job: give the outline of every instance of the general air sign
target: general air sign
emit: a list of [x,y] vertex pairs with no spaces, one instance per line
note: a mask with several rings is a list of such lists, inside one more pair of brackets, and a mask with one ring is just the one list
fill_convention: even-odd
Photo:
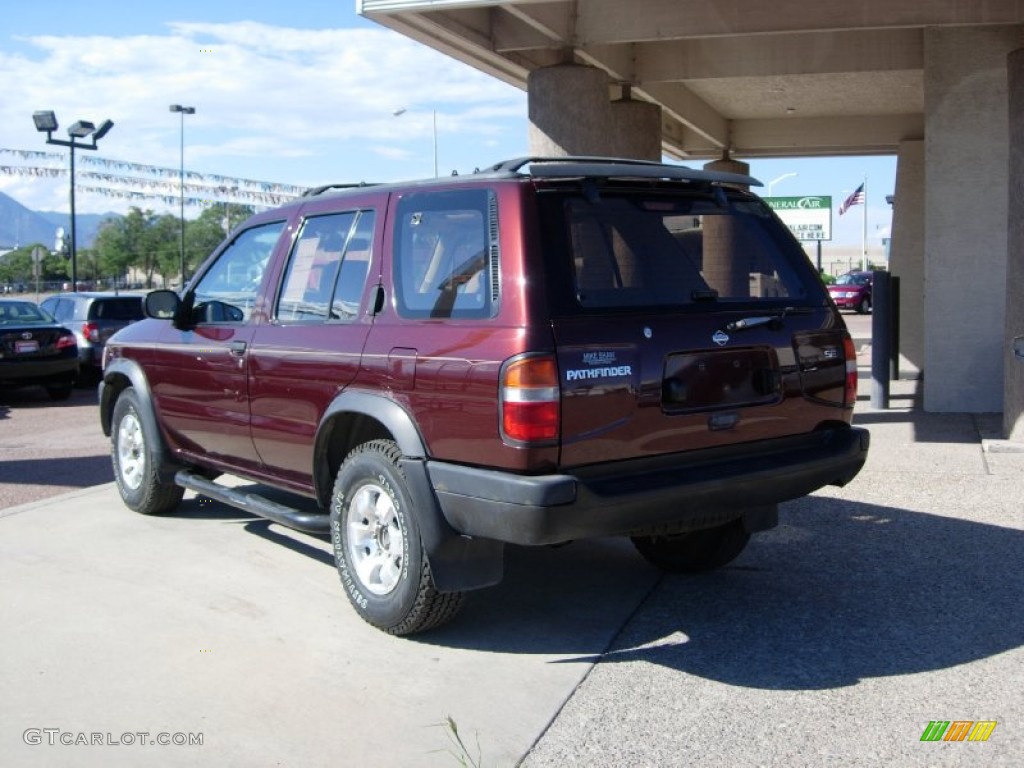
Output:
[[800,197],[773,197],[763,198],[766,202],[799,240],[810,241],[831,240],[831,223],[832,209],[831,196],[804,196]]

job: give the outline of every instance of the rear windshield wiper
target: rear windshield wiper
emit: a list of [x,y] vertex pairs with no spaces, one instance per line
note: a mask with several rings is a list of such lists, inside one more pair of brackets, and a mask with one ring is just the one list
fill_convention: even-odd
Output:
[[813,310],[808,307],[797,308],[791,307],[786,307],[780,312],[776,314],[743,318],[729,322],[725,327],[725,330],[732,332],[750,329],[766,325],[771,325],[774,331],[782,328],[784,320],[787,315],[800,314],[810,314]]

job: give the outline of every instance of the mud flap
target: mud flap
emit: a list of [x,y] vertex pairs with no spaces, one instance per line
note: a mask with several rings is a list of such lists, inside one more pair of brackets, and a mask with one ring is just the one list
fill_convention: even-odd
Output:
[[431,485],[424,461],[416,459],[401,459],[400,464],[412,496],[426,554],[436,588],[442,592],[459,592],[491,586],[500,583],[503,577],[504,543],[495,540],[463,536],[452,529],[443,516]]

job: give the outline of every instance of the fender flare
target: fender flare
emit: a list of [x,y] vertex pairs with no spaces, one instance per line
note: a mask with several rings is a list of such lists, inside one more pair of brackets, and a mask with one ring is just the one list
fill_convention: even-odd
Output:
[[111,437],[113,411],[118,396],[126,387],[112,387],[113,379],[119,376],[126,378],[138,397],[140,408],[139,415],[148,434],[154,436],[153,454],[157,461],[159,476],[162,481],[173,483],[175,474],[183,466],[174,462],[170,458],[163,432],[160,428],[156,417],[151,388],[142,368],[136,361],[119,358],[111,361],[104,370],[98,390],[101,425],[105,436]]
[[[362,391],[347,391],[340,394],[325,411],[317,431],[314,454],[314,481],[319,499],[329,500],[333,491],[334,478],[330,472],[326,444],[335,437],[334,429],[326,427],[341,413],[373,419],[387,430],[402,454],[401,468],[412,493],[423,543],[436,587],[443,592],[461,591],[489,586],[500,582],[503,572],[503,544],[499,542],[462,536],[452,529],[445,519],[426,471],[426,447],[412,417],[400,404],[386,397]],[[352,436],[348,451],[361,441],[361,436]]]
[[[382,425],[395,441],[403,455],[407,457],[422,458],[426,456],[425,445],[411,415],[394,400],[370,392],[346,390],[337,395],[326,409],[319,422],[314,442],[312,475],[316,497],[324,504],[329,499],[333,489],[334,477],[328,457],[328,445],[335,437],[334,425],[339,415],[350,415],[355,418],[366,417]],[[345,449],[345,454],[361,441],[352,435]],[[380,433],[370,437],[383,437]]]

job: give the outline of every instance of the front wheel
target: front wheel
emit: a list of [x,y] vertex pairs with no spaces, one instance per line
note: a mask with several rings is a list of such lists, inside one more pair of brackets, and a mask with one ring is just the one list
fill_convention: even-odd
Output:
[[159,514],[173,510],[181,501],[184,491],[181,487],[161,481],[156,460],[156,435],[150,434],[141,415],[141,408],[138,396],[131,387],[121,393],[116,402],[112,418],[112,461],[116,485],[125,504],[130,508],[143,514]]
[[634,545],[640,554],[651,563],[662,570],[679,573],[690,573],[710,570],[724,566],[736,558],[742,552],[750,538],[740,518],[729,523],[712,528],[668,536],[644,537],[631,537]]
[[337,474],[330,511],[333,548],[339,575],[349,601],[365,621],[393,635],[407,635],[433,628],[451,619],[462,605],[463,593],[441,593],[436,589],[421,541],[415,507],[398,461],[401,455],[395,443],[389,440],[375,440],[357,447],[348,456]]

